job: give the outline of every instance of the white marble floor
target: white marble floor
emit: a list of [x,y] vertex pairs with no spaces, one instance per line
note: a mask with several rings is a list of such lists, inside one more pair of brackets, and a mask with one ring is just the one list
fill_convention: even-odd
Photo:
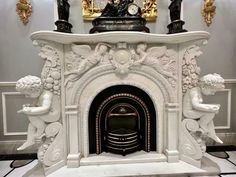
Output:
[[[229,156],[229,158],[228,159],[218,158],[209,154],[206,154],[205,156],[215,162],[219,166],[221,170],[221,174],[220,174],[216,177],[236,177],[236,151],[227,151],[227,153]],[[32,161],[25,165],[17,168],[12,168],[11,165],[14,162],[12,161],[0,161],[0,177],[21,177],[29,170],[33,168],[37,164],[37,160],[32,160]],[[87,176],[82,176],[85,177]]]

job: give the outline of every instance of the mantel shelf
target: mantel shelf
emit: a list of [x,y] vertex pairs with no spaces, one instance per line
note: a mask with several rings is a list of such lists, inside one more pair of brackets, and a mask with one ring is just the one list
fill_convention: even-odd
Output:
[[44,40],[51,41],[63,44],[80,43],[92,43],[90,44],[103,42],[106,43],[113,43],[124,42],[135,43],[144,42],[149,43],[178,44],[196,40],[207,40],[210,38],[210,34],[208,32],[202,31],[195,31],[182,33],[172,34],[166,35],[168,34],[154,34],[139,32],[128,32],[124,31],[116,32],[110,32],[91,34],[71,34],[58,32],[48,31],[39,31],[31,34],[31,39],[34,40]]

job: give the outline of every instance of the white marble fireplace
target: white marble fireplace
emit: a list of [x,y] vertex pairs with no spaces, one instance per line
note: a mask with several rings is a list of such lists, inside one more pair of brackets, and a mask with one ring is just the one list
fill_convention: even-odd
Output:
[[[42,71],[41,78],[45,89],[60,97],[61,108],[60,106],[61,117],[59,121],[63,133],[57,141],[64,142],[56,148],[60,151],[49,150],[54,157],[46,163],[42,153],[41,161],[48,173],[61,166],[66,166],[60,169],[65,172],[71,168],[78,169],[82,166],[108,165],[112,168],[114,164],[136,164],[138,169],[140,164],[147,164],[160,165],[161,169],[172,167],[177,171],[144,173],[146,175],[193,173],[205,173],[201,168],[203,152],[201,144],[191,143],[191,139],[182,126],[183,93],[185,89],[196,86],[199,74],[197,60],[201,53],[200,48],[209,38],[209,34],[205,32],[191,32],[169,35],[149,34],[137,32],[114,32],[95,34],[69,34],[54,32],[40,31],[32,34],[31,38],[34,44],[41,48],[40,56],[46,61]],[[102,104],[106,105],[106,100],[116,100],[116,97],[120,99],[123,105],[122,99],[133,100],[142,106],[146,113],[143,119],[144,127],[142,138],[143,145],[137,150],[124,156],[104,150],[102,127],[99,112]],[[104,94],[97,105],[98,109],[93,109],[94,101],[100,93]],[[139,95],[139,91],[145,93],[149,98]],[[143,127],[139,121],[137,127]],[[133,88],[140,90],[133,93]],[[187,65],[189,73],[185,72]],[[132,174],[138,176],[138,171]],[[109,92],[103,92],[108,88]],[[94,119],[90,118],[93,113]],[[149,104],[154,106],[150,108]]]

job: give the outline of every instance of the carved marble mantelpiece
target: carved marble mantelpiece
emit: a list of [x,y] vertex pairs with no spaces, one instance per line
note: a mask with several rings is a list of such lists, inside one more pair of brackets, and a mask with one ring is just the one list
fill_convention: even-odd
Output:
[[[184,144],[181,138],[188,139],[189,135],[185,135],[186,131],[182,124],[183,96],[186,90],[196,86],[199,76],[199,68],[197,65],[197,59],[201,54],[200,47],[208,41],[210,35],[206,32],[189,32],[170,35],[150,34],[135,32],[114,32],[95,34],[68,34],[55,32],[41,31],[36,32],[31,35],[34,45],[39,46],[41,50],[40,55],[45,61],[41,77],[45,89],[50,91],[57,95],[60,95],[61,101],[61,122],[63,125],[64,138],[60,140],[65,144],[65,152],[63,155],[63,164],[70,168],[78,168],[78,166],[124,164],[147,163],[153,162],[162,165],[166,162],[180,164],[183,160],[199,168],[201,167],[201,159],[204,153],[194,152],[191,151],[192,144]],[[103,153],[98,155],[89,153],[89,127],[88,119],[90,106],[96,95],[107,88],[116,85],[129,85],[134,86],[142,90],[148,94],[152,100],[156,111],[156,150],[149,152],[137,152],[124,157],[110,154],[111,153]],[[192,170],[193,173],[199,173],[204,171],[198,170]],[[56,78],[53,82],[51,78]],[[189,149],[192,153],[187,153]]]

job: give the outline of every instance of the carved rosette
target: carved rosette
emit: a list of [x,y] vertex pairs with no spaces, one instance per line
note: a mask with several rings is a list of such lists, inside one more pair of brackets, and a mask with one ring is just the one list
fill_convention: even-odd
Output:
[[106,43],[98,43],[93,50],[89,45],[72,45],[71,50],[66,52],[65,59],[65,85],[72,83],[80,78],[84,74],[91,69],[98,66],[107,65],[111,65],[114,67],[116,75],[123,78],[126,77],[132,68],[133,67],[141,67],[143,64],[152,68],[157,72],[165,77],[173,88],[176,88],[177,80],[177,72],[178,68],[177,63],[177,54],[175,50],[169,49],[165,46],[157,47],[152,47],[148,48],[147,44],[143,43],[135,46],[124,43],[119,43],[115,45],[110,44]]
[[184,54],[183,58],[182,67],[182,90],[184,94],[187,90],[197,86],[199,79],[200,69],[201,68],[197,66],[197,57],[198,57],[203,53],[200,51],[200,47],[199,47],[195,45],[188,47]]
[[61,66],[58,51],[56,48],[51,45],[47,44],[43,43],[45,44],[41,44],[41,49],[39,55],[39,56],[45,60],[45,63],[41,73],[41,77],[44,87],[45,90],[48,90],[52,92],[57,95],[60,95],[61,76]]

